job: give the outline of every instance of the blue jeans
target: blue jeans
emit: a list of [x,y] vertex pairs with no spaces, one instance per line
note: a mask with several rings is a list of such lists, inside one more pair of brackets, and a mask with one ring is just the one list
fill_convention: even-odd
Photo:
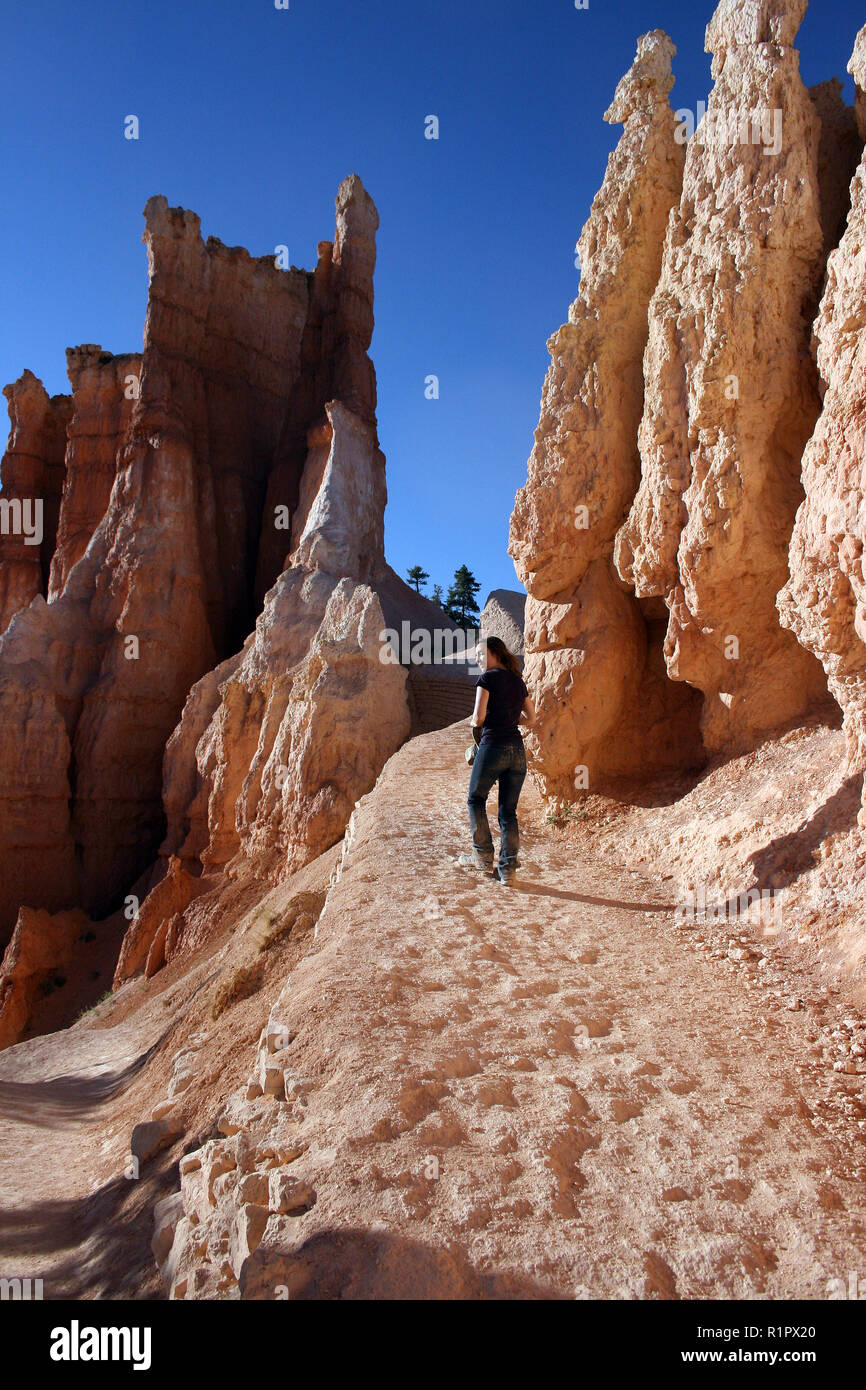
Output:
[[499,868],[504,869],[515,868],[519,847],[519,830],[516,812],[519,797],[526,774],[526,757],[522,742],[518,744],[481,744],[476,753],[469,786],[468,807],[474,847],[480,857],[493,863],[493,843],[486,811],[487,798],[494,783],[498,781],[498,817],[501,833]]

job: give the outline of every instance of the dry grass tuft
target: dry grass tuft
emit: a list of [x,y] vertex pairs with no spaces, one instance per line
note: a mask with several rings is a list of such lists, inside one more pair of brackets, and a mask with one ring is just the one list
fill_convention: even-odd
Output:
[[261,988],[263,981],[263,970],[260,962],[256,962],[251,965],[240,966],[216,989],[211,1008],[211,1016],[215,1021],[227,1009],[240,1000],[251,997]]

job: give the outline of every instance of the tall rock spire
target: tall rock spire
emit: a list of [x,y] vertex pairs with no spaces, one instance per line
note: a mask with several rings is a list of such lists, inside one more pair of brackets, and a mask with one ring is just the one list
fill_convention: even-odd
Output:
[[[647,336],[647,306],[657,281],[669,211],[679,201],[684,158],[668,96],[673,84],[671,61],[676,49],[667,35],[657,29],[639,38],[635,62],[619,83],[605,119],[625,125],[578,243],[581,273],[580,290],[565,323],[547,343],[551,355],[526,485],[518,492],[511,522],[509,551],[529,596],[526,611],[526,676],[538,706],[537,765],[549,793],[570,794],[576,769],[585,768],[590,787],[601,775],[626,771],[669,755],[664,732],[653,741],[650,728],[664,701],[659,689],[641,692],[648,666],[646,626],[640,608],[615,577],[611,561],[613,539],[635,493],[640,473],[636,439],[643,403],[642,358]],[[641,701],[644,706],[643,729],[635,714]]]
[[823,275],[823,241],[817,163],[820,120],[800,77],[793,41],[806,7],[805,0],[722,0],[705,33],[716,82],[704,117],[688,146],[681,203],[671,216],[658,288],[652,299],[645,367],[646,404],[640,428],[641,486],[615,551],[618,571],[640,597],[663,597],[669,611],[665,655],[669,674],[704,691],[703,734],[708,751],[745,747],[826,693],[822,671],[780,626],[774,599],[787,574],[787,546],[801,494],[800,457],[819,410],[817,382],[809,348],[810,323]]

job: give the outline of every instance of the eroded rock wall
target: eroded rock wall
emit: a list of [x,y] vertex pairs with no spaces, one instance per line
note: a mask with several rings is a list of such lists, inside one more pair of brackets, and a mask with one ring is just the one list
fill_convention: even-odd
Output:
[[376,258],[377,209],[356,175],[342,183],[336,203],[337,222],[334,242],[319,243],[317,268],[309,284],[309,308],[300,347],[299,371],[290,396],[268,485],[264,511],[256,583],[256,595],[261,600],[282,569],[292,548],[285,533],[273,525],[278,508],[286,506],[294,517],[301,502],[301,483],[307,472],[310,431],[323,426],[327,403],[336,399],[361,422],[375,429],[377,394],[375,370],[368,354],[374,326],[373,280]]
[[818,152],[818,181],[825,257],[837,247],[845,229],[850,203],[850,185],[859,163],[864,142],[858,132],[855,111],[844,102],[841,80],[834,78],[810,88],[809,93],[821,122]]
[[639,434],[642,475],[637,497],[616,542],[616,568],[640,597],[663,598],[669,612],[664,652],[668,673],[705,693],[701,731],[709,752],[747,747],[761,735],[803,712],[826,693],[823,672],[780,624],[774,598],[787,577],[787,547],[802,492],[800,458],[821,406],[810,348],[810,320],[824,271],[824,237],[817,157],[822,123],[798,72],[799,55],[791,45],[805,10],[805,0],[723,0],[706,31],[715,83],[704,119],[688,144],[682,198],[670,217],[659,283],[651,302],[644,370],[646,401]]
[[[803,455],[802,476],[806,496],[798,510],[790,547],[790,577],[778,597],[780,620],[823,665],[833,694],[843,711],[849,762],[853,773],[866,768],[866,582],[862,565],[866,537],[866,250],[866,157],[860,163],[853,178],[847,226],[838,248],[828,258],[826,285],[815,327],[818,366],[825,388],[823,409]],[[866,136],[866,26],[859,33],[850,66],[858,88],[857,108],[861,136]]]
[[595,790],[601,778],[664,764],[669,750],[648,729],[640,708],[660,704],[689,743],[689,695],[659,680],[649,655],[647,627],[639,605],[618,580],[611,563],[614,537],[634,497],[639,477],[637,431],[643,405],[642,357],[647,338],[647,308],[658,278],[668,214],[680,198],[684,151],[675,138],[676,120],[668,100],[674,44],[658,29],[640,38],[635,63],[620,83],[605,119],[625,125],[578,243],[581,271],[580,293],[570,309],[568,321],[547,343],[551,356],[526,486],[517,494],[508,548],[527,593],[525,674],[540,720],[531,741],[535,767],[549,795],[573,795],[575,771]]

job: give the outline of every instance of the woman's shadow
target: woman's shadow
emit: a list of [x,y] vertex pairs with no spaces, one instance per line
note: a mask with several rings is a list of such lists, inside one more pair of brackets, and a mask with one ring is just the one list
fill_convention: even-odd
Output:
[[752,858],[756,886],[771,887],[777,890],[789,885],[818,863],[817,849],[830,835],[850,830],[856,823],[861,803],[864,776],[863,772],[853,774],[844,780],[836,791],[805,821],[794,831],[771,840],[762,850],[756,851]]

